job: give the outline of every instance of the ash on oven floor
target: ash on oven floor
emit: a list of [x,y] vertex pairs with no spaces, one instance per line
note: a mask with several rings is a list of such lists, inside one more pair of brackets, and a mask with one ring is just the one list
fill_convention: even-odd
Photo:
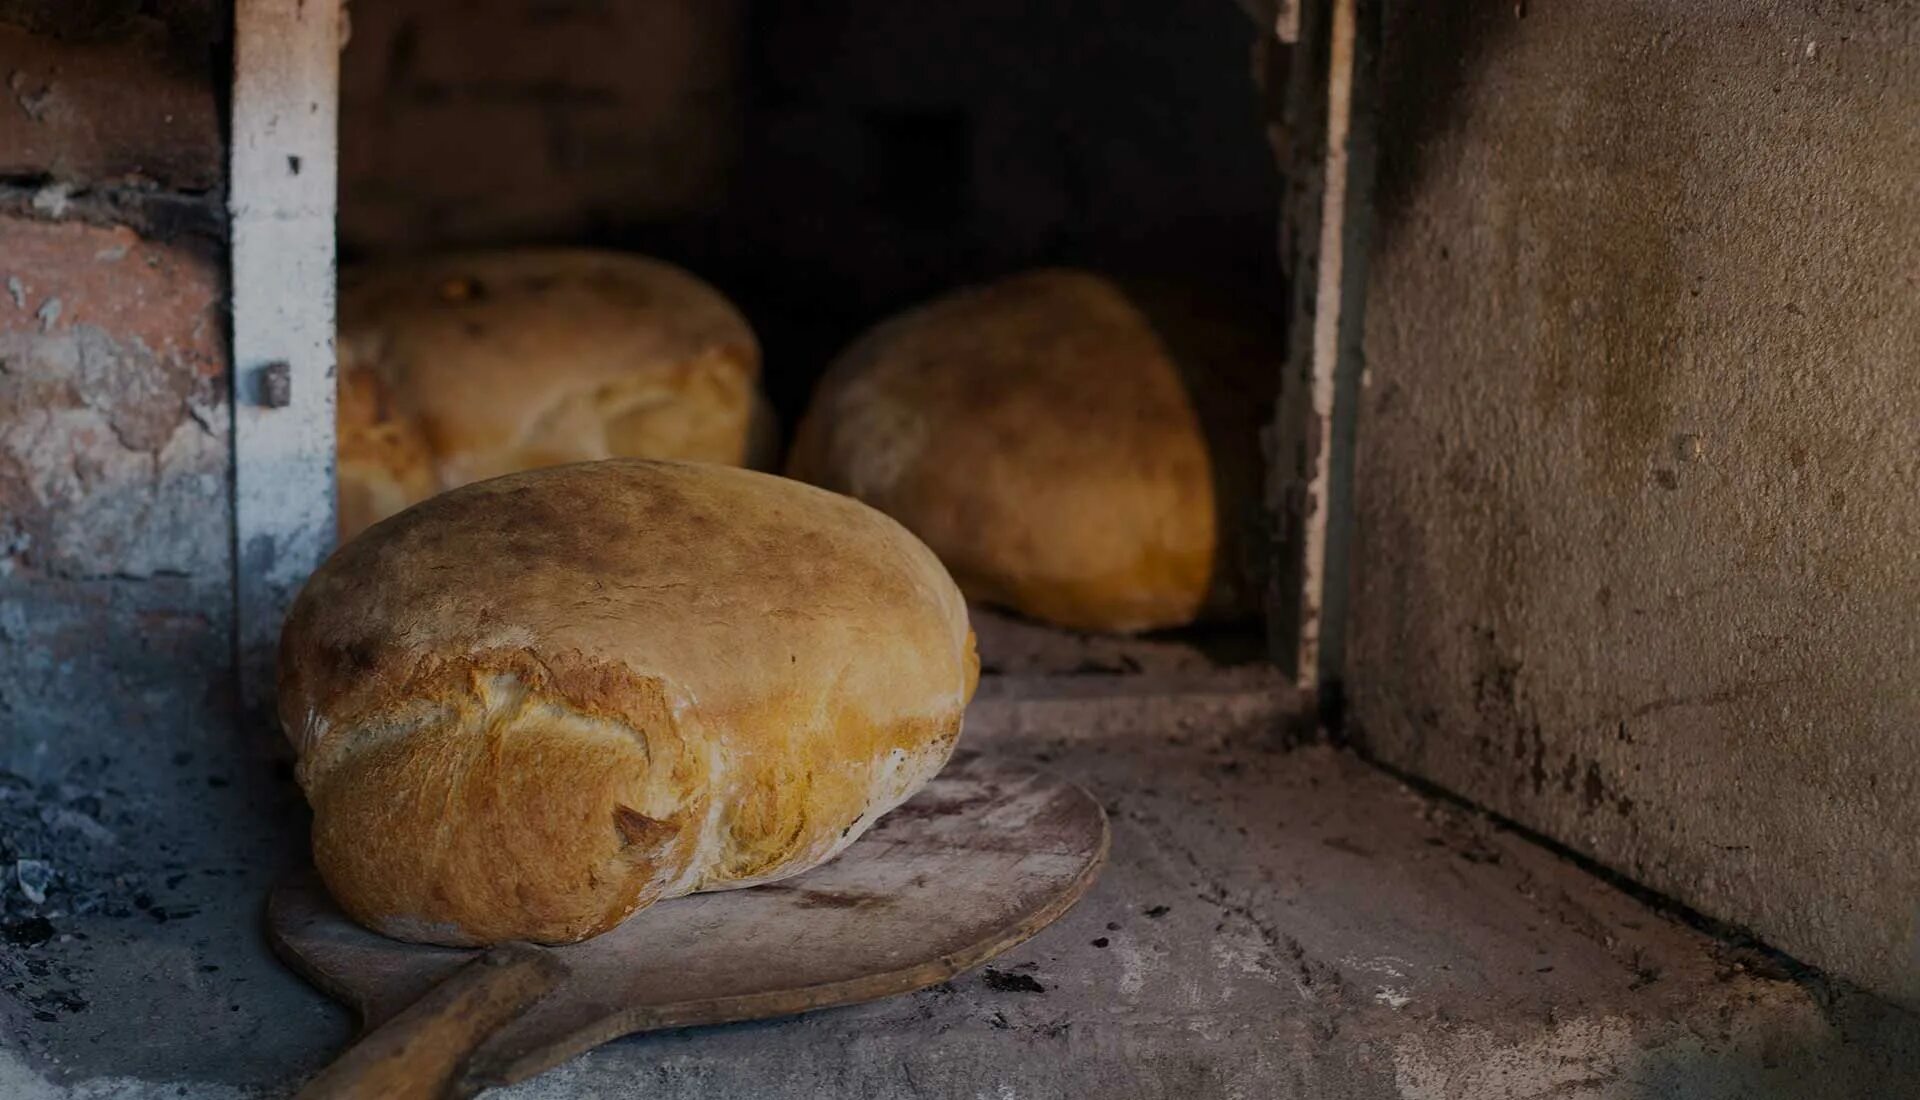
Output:
[[[1093,892],[1055,925],[979,970],[914,994],[790,1019],[626,1038],[496,1095],[521,1100],[567,1100],[642,1092],[650,1098],[955,1097],[1289,1097],[1512,1096],[1579,1090],[1595,1096],[1899,1095],[1920,1068],[1920,1028],[1905,1014],[1749,946],[1724,942],[1472,812],[1419,794],[1343,751],[1195,721],[1153,723],[1097,706],[1083,722],[1050,708],[1039,722],[970,724],[967,750],[1047,763],[1086,785],[1112,812],[1112,858]],[[10,872],[6,918],[22,942],[0,945],[0,1095],[154,1097],[287,1096],[350,1041],[349,1017],[278,964],[263,945],[260,906],[279,866],[300,857],[298,805],[270,769],[233,769],[228,787],[211,787],[191,765],[141,790],[111,765],[38,786],[9,780],[3,810],[8,859],[42,859],[53,867],[44,905],[28,905]],[[113,842],[60,811],[86,814]]]

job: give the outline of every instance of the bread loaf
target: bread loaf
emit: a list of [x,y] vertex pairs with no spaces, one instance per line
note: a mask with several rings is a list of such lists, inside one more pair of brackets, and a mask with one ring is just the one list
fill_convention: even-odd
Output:
[[434,491],[517,470],[610,457],[671,458],[742,465],[754,440],[759,352],[753,333],[738,311],[713,288],[672,265],[636,256],[579,250],[519,250],[449,256],[351,272],[342,282],[339,323],[341,531],[344,538]]
[[313,854],[320,873],[347,914],[398,939],[463,946],[518,939],[557,944],[593,936],[660,898],[761,883],[799,873],[833,856],[940,770],[952,750],[978,671],[962,596],[932,553],[895,522],[853,500],[771,475],[707,464],[617,460],[524,472],[456,489],[413,507],[340,548],[306,584],[286,620],[279,651],[279,710],[314,817]]
[[1257,424],[1271,409],[1271,389],[1235,392],[1233,378],[1249,373],[1277,379],[1277,363],[1246,349],[1245,342],[1167,295],[1150,301],[1111,280],[1084,272],[1048,269],[957,293],[887,321],[863,336],[831,366],[802,421],[788,467],[792,476],[857,497],[899,520],[935,550],[969,596],[1081,630],[1127,632],[1185,624],[1205,614],[1229,615],[1246,609],[1250,586],[1242,558],[1241,515],[1257,489]]
[[436,492],[440,486],[430,450],[416,417],[398,405],[399,395],[384,374],[359,363],[351,369],[342,364],[337,395],[337,469],[339,528],[344,539]]

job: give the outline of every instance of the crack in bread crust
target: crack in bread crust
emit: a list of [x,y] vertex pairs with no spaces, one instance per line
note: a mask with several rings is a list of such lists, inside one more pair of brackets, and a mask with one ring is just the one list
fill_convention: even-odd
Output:
[[513,475],[437,497],[345,546],[308,582],[287,621],[280,652],[281,717],[298,755],[297,775],[315,810],[314,853],[323,877],[349,915],[392,936],[461,945],[516,939],[567,943],[601,932],[657,899],[784,878],[829,859],[936,773],[951,753],[979,668],[961,594],[928,550],[890,520],[851,500],[774,477],[715,466],[615,461]]

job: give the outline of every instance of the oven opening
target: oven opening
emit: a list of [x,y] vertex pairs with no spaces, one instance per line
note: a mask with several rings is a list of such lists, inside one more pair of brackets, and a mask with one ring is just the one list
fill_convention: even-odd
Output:
[[1920,63],[1911,27],[1863,6],[1111,0],[1110,4],[853,0],[0,0],[0,1096],[1039,1097],[1903,1097],[1920,1069],[1915,675],[1916,161]]
[[[977,465],[981,499],[937,494],[894,512],[914,529],[1011,525],[1005,534],[948,533],[943,557],[988,557],[969,582],[984,677],[1159,674],[1199,682],[1269,663],[1263,619],[1273,547],[1260,431],[1273,420],[1289,309],[1279,241],[1282,181],[1268,134],[1267,54],[1245,13],[1231,5],[1128,4],[1099,14],[1036,6],[653,4],[483,7],[454,13],[419,4],[356,8],[341,80],[339,248],[346,285],[361,271],[474,250],[596,249],[665,261],[698,276],[740,311],[760,346],[759,388],[771,407],[772,439],[746,461],[783,471],[826,368],[878,324],[928,303],[1037,272],[1080,271],[1113,285],[1176,372],[1177,401],[1128,400],[1129,363],[1081,367],[1070,378],[1010,379],[1007,400],[1044,406],[1016,424],[993,416],[989,394],[934,414],[977,436],[1010,432],[984,456],[961,439],[927,461]],[[1118,568],[1196,542],[1212,543],[1204,593],[1171,592],[1169,608],[1055,607],[1062,569]],[[1047,523],[1044,494],[1053,487],[1113,503]],[[1151,467],[1192,457],[1154,452],[1194,442],[1208,473],[1170,481]],[[1041,591],[1007,600],[1010,573],[1042,573]],[[1126,423],[1143,415],[1185,421],[1161,433]],[[1155,492],[1202,499],[1135,507],[1132,497]],[[1142,441],[1144,455],[1100,447],[1100,437]],[[356,297],[343,296],[343,340],[355,332]],[[1065,302],[1055,328],[1089,324]],[[1047,554],[1014,540],[1069,543]],[[1042,471],[1064,451],[1080,465]]]

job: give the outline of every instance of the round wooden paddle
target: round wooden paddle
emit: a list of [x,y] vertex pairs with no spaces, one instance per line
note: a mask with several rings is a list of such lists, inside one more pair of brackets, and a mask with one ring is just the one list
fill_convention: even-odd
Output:
[[303,976],[359,1012],[366,1032],[299,1095],[310,1100],[467,1097],[487,1087],[519,1081],[622,1034],[766,1018],[870,1000],[937,984],[1020,943],[1066,912],[1089,888],[1105,858],[1110,837],[1104,811],[1091,795],[1062,780],[958,756],[948,769],[835,860],[796,878],[746,890],[692,895],[646,908],[613,931],[579,944],[551,949],[514,943],[483,951],[428,947],[387,939],[353,924],[339,912],[311,871],[279,885],[268,903],[269,932],[276,948]]

